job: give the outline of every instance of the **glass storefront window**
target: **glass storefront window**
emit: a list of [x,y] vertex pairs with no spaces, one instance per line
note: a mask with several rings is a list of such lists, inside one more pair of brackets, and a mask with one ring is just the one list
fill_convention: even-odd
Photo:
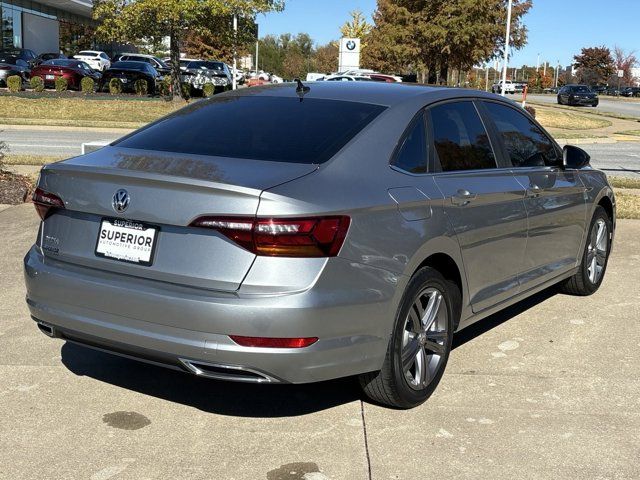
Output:
[[22,46],[22,11],[16,10],[2,6],[0,25],[2,43],[2,49],[21,48]]

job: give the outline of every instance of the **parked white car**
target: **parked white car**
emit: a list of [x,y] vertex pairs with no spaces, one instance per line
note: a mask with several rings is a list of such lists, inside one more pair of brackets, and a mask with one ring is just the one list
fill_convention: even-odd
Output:
[[[508,94],[515,94],[516,92],[516,84],[510,80],[506,80],[505,85],[505,93]],[[492,92],[497,94],[501,94],[502,90],[502,84],[503,82],[504,81],[500,80],[498,81],[492,85]]]
[[310,72],[306,74],[306,81],[314,81],[321,80],[328,75],[324,73]]
[[111,67],[111,63],[110,58],[105,52],[101,51],[84,50],[73,56],[73,58],[83,61],[89,65],[92,69],[100,71],[104,71]]
[[367,76],[361,75],[354,75],[338,74],[330,75],[318,80],[319,81],[372,81],[372,79]]

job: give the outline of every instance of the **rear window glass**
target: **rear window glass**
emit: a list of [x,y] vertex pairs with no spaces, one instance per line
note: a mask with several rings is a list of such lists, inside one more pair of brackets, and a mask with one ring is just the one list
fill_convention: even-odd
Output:
[[353,102],[306,98],[301,102],[299,98],[267,97],[247,95],[234,97],[230,96],[200,101],[171,115],[164,119],[115,143],[120,147],[193,154],[308,164],[317,164],[325,162],[384,110],[384,106]]

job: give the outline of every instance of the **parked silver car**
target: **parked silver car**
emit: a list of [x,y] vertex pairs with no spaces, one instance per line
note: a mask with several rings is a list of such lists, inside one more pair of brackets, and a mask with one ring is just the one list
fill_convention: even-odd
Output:
[[590,167],[588,154],[574,146],[562,150],[534,119],[510,101],[480,91],[362,82],[315,82],[311,87],[289,83],[235,91],[194,103],[95,152],[43,167],[33,200],[42,220],[36,242],[24,259],[28,306],[40,329],[47,335],[213,378],[249,382],[311,382],[358,374],[365,393],[375,401],[401,408],[417,406],[432,393],[444,372],[454,332],[556,283],[565,292],[585,296],[596,291],[604,278],[615,229],[615,198],[604,174]]

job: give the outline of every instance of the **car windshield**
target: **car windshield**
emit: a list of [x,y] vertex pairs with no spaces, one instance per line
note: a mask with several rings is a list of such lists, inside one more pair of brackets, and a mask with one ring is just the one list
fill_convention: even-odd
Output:
[[134,61],[120,61],[112,64],[110,68],[115,69],[140,70],[147,70],[147,64],[142,62]]
[[194,69],[208,69],[207,62],[201,61],[190,61],[192,62],[188,62],[187,68]]
[[224,64],[221,62],[213,62],[207,61],[209,62],[203,62],[206,68],[213,70],[223,71],[224,69]]
[[216,98],[198,102],[171,115],[115,143],[120,147],[191,154],[306,164],[319,164],[328,160],[387,107],[377,105],[344,101],[306,98],[302,101],[296,97],[277,97],[248,95]]
[[0,53],[0,63],[3,63],[15,65],[19,57],[15,55],[9,54],[4,54]]
[[63,59],[51,59],[53,60],[48,60],[42,63],[44,65],[50,65],[70,67],[79,68],[84,68],[79,65],[84,64],[84,62],[75,61],[71,60]]
[[572,91],[578,93],[589,93],[592,91],[586,86],[579,85],[577,86],[572,87]]

